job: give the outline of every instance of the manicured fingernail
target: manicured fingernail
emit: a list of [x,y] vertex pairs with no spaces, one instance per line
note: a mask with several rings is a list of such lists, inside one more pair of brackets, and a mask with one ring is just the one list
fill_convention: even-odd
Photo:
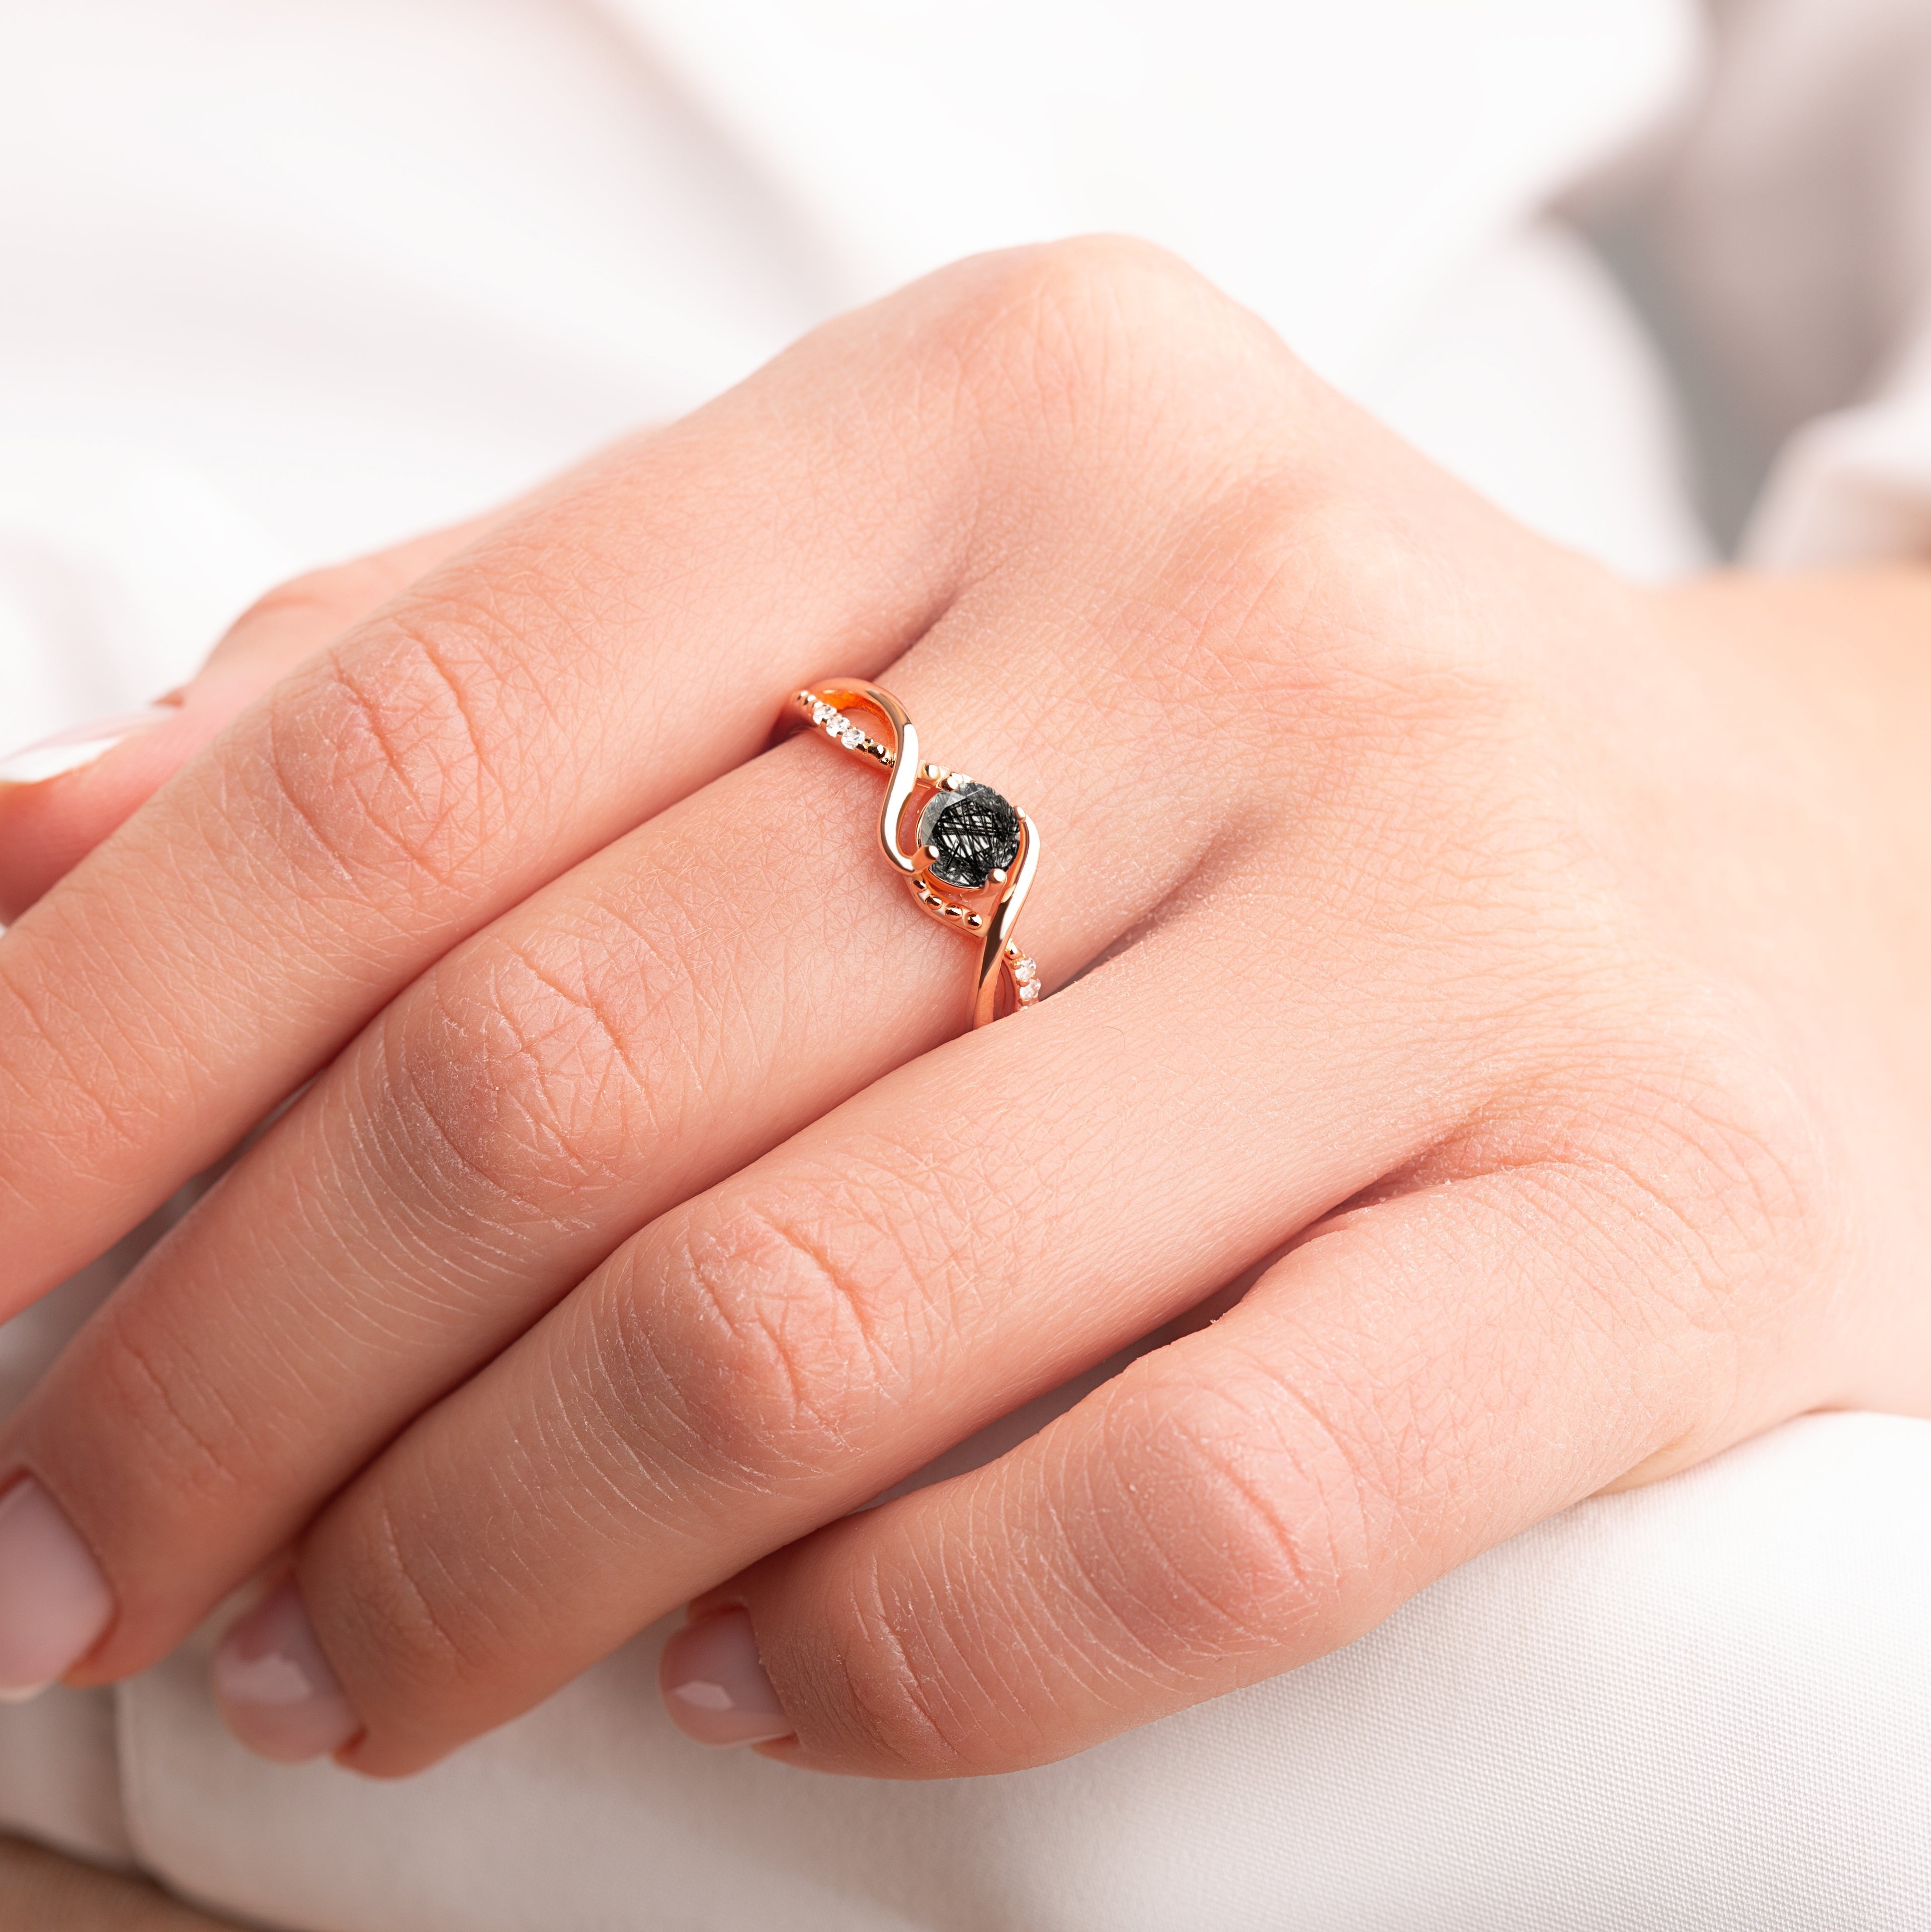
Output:
[[92,1648],[114,1614],[114,1600],[98,1564],[46,1490],[31,1478],[22,1478],[0,1496],[0,1700],[22,1701],[59,1678]]
[[685,1626],[668,1640],[660,1657],[660,1692],[672,1719],[686,1736],[700,1743],[718,1746],[769,1742],[794,1734],[759,1658],[749,1616],[734,1608]]
[[140,712],[93,721],[15,751],[0,760],[0,783],[34,784],[80,769],[130,737],[179,714],[178,708],[157,704]]
[[257,1754],[278,1762],[296,1762],[334,1751],[353,1738],[362,1728],[322,1648],[294,1580],[290,1577],[276,1587],[229,1631],[216,1653],[212,1670],[214,1691],[227,1726],[238,1740]]

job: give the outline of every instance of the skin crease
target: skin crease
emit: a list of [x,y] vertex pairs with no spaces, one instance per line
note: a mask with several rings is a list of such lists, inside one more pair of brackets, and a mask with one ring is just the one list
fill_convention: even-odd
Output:
[[382,553],[292,580],[262,599],[232,626],[190,686],[161,701],[176,710],[176,717],[116,748],[112,754],[53,781],[28,785],[0,785],[0,923],[16,919],[276,680],[482,532],[487,522],[479,520],[411,540]]
[[[1931,1152],[1928,576],[1911,568],[1639,590],[1517,529],[1318,384],[1254,320],[1142,246],[1093,242],[970,262],[820,332],[736,393],[426,555],[325,588],[317,621],[229,645],[223,707],[266,692],[115,832],[135,749],[0,804],[0,845],[33,812],[41,851],[100,849],[56,885],[23,863],[0,886],[34,907],[0,944],[0,1221],[22,1296],[52,1286],[319,1068],[316,1083],[141,1268],[0,1438],[0,1473],[32,1472],[101,1560],[119,1613],[73,1681],[108,1681],[164,1654],[232,1586],[286,1546],[322,1645],[365,1729],[342,1760],[373,1774],[406,1774],[526,1706],[678,1601],[744,1605],[796,1736],[768,1754],[868,1776],[961,1775],[1044,1761],[1346,1642],[1443,1569],[1582,1496],[1663,1475],[1810,1408],[1931,1411],[1923,1171]],[[1041,824],[1048,857],[1024,934],[1055,998],[967,1039],[932,988],[964,982],[961,950],[865,865],[876,784],[809,738],[759,753],[785,690],[848,670],[880,674],[943,755],[988,772]],[[988,1469],[847,1516],[945,1446],[1281,1253],[1235,1308],[1147,1358]]]

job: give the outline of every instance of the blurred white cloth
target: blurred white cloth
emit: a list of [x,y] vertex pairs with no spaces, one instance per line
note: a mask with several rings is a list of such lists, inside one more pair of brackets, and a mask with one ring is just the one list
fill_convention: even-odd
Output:
[[[1931,14],[1920,1],[1442,0],[0,0],[0,740],[17,741],[139,702],[182,679],[233,611],[280,575],[476,509],[633,424],[690,407],[824,316],[970,249],[1104,226],[1162,240],[1259,310],[1320,368],[1527,521],[1637,574],[1668,575],[1711,556],[1682,462],[1690,428],[1768,482],[1744,547],[1767,564],[1922,554],[1931,546]],[[297,1932],[1191,1932],[1914,1929],[1931,1924],[1931,1424],[1810,1418],[1653,1490],[1588,1503],[1462,1569],[1338,1656],[1032,1774],[915,1787],[816,1779],[684,1744],[656,1709],[649,1632],[535,1713],[403,1786],[259,1765],[224,1738],[193,1647],[127,1686],[0,1711],[0,1820],[94,1856],[138,1864],[220,1908]],[[0,1332],[0,1382],[22,1387],[112,1268]],[[1641,319],[1573,221],[1624,238],[1648,292]],[[1684,412],[1658,340],[1698,385]]]

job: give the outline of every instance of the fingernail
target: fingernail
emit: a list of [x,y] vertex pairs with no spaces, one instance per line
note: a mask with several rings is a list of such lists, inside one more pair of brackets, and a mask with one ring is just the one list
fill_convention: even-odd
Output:
[[178,715],[178,708],[157,704],[140,712],[93,721],[21,748],[0,759],[0,783],[33,784],[82,768],[133,736]]
[[114,1614],[114,1600],[98,1564],[46,1490],[31,1478],[22,1478],[0,1496],[0,1700],[22,1701],[59,1678],[92,1648]]
[[659,1690],[670,1715],[685,1735],[702,1744],[718,1746],[768,1742],[794,1734],[759,1658],[749,1617],[742,1610],[732,1609],[687,1625],[670,1638],[660,1656]]
[[334,1751],[353,1738],[362,1728],[320,1646],[292,1577],[277,1586],[229,1631],[217,1652],[212,1669],[214,1688],[225,1720],[235,1737],[254,1752],[277,1762],[296,1762]]

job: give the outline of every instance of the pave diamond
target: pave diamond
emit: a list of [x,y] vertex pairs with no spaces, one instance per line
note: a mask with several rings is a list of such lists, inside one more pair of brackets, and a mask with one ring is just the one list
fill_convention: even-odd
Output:
[[856,751],[866,742],[866,734],[858,725],[847,722],[840,736],[840,741],[847,749]]
[[1041,992],[1040,983],[1036,980],[1020,985],[1018,990],[1018,998],[1022,1004],[1033,1004],[1039,998]]
[[1022,957],[1015,963],[1012,970],[1016,981],[1022,986],[1036,980],[1038,971],[1036,963],[1029,957]]

